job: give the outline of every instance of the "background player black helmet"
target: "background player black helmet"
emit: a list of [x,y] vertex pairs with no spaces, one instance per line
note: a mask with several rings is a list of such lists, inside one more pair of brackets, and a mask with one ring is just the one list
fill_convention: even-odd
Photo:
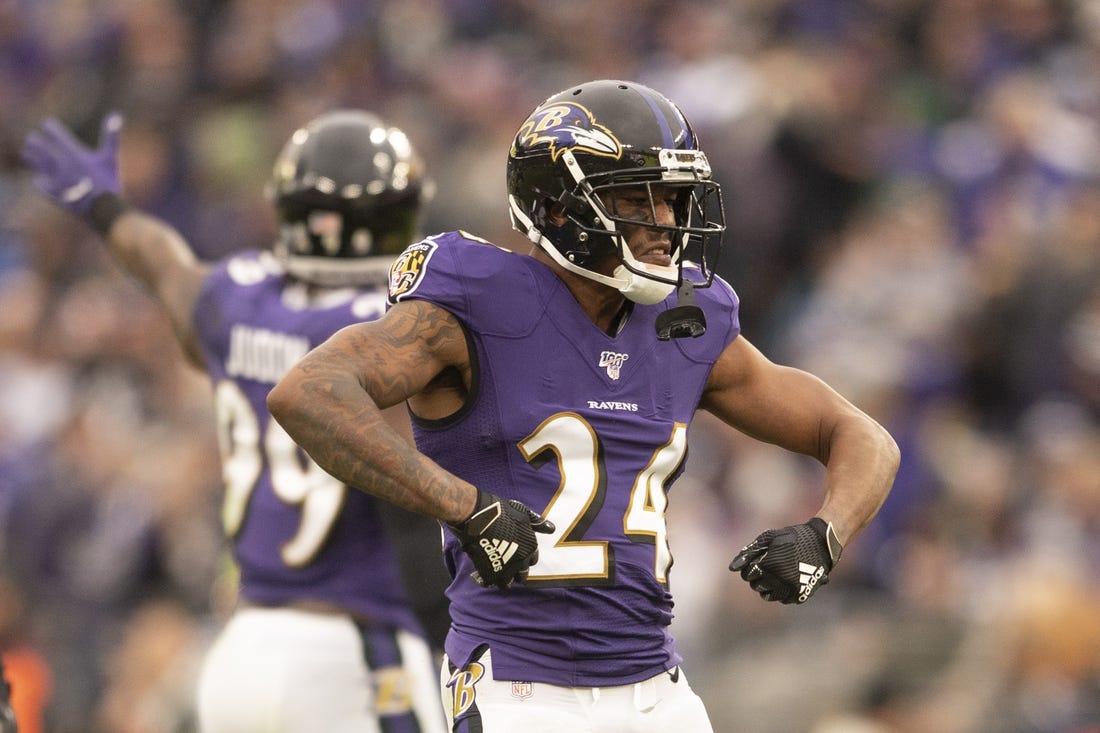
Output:
[[[725,227],[720,185],[711,180],[711,168],[688,121],[675,104],[651,88],[627,81],[599,80],[572,87],[554,95],[538,106],[521,126],[510,149],[507,168],[507,184],[512,225],[569,270],[619,289],[630,299],[643,303],[656,303],[668,296],[680,280],[686,252],[703,269],[705,286],[711,282]],[[597,194],[625,186],[658,184],[683,188],[676,196],[676,226],[666,227],[622,218],[603,204]],[[618,227],[621,223],[672,230],[673,266],[656,267],[635,261]],[[591,269],[612,254],[621,263],[610,277]],[[569,219],[564,225],[556,226],[549,215],[558,206]]]
[[404,133],[367,111],[339,110],[320,116],[294,132],[276,160],[268,191],[279,216],[280,230],[274,250],[291,275],[308,282],[329,286],[386,283],[391,260],[417,238],[420,207],[430,188],[422,164]]

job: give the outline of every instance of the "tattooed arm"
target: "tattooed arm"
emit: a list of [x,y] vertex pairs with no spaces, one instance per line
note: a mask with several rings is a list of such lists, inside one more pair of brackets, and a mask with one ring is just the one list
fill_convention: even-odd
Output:
[[409,510],[456,523],[473,513],[477,491],[472,485],[450,474],[410,445],[385,422],[381,410],[413,397],[419,414],[430,417],[458,407],[469,385],[470,365],[465,335],[459,321],[445,310],[424,301],[412,300],[395,304],[383,318],[346,327],[305,356],[268,394],[268,410],[290,435],[321,467],[350,486],[368,487],[371,494]]

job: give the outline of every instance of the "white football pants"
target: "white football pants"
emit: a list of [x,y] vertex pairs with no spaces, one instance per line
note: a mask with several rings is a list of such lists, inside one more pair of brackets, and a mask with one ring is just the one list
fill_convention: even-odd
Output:
[[201,733],[302,733],[309,730],[330,733],[380,733],[379,715],[400,721],[397,729],[430,733],[445,733],[444,714],[439,700],[435,666],[426,642],[407,631],[387,632],[375,640],[391,646],[390,657],[400,656],[402,667],[386,663],[368,666],[364,635],[350,617],[288,609],[243,608],[235,612],[207,654],[199,680],[198,711]]
[[465,669],[451,673],[448,659],[443,660],[440,680],[449,728],[454,733],[623,733],[714,733],[702,701],[693,691],[679,668],[634,684],[610,687],[567,687],[519,681],[492,680],[491,653],[487,651]]

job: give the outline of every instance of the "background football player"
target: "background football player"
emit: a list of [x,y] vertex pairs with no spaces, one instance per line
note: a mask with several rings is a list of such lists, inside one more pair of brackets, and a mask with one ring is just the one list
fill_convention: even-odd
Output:
[[[208,654],[199,683],[199,715],[203,733],[324,730],[374,732],[384,729],[442,731],[443,720],[427,633],[438,643],[448,625],[439,525],[342,484],[305,457],[265,409],[266,393],[296,359],[346,325],[381,316],[386,302],[385,284],[391,259],[417,237],[418,217],[429,186],[423,165],[404,133],[366,111],[340,110],[321,116],[293,133],[275,163],[269,191],[281,225],[273,252],[243,251],[214,264],[199,262],[180,235],[163,221],[132,208],[122,194],[117,158],[122,119],[116,114],[104,119],[99,146],[89,150],[56,120],[48,120],[28,136],[22,153],[39,190],[60,206],[84,219],[100,234],[119,265],[145,285],[163,307],[190,363],[208,372],[213,383],[225,485],[222,518],[240,574],[239,605]],[[406,417],[390,414],[392,429],[405,430]]]

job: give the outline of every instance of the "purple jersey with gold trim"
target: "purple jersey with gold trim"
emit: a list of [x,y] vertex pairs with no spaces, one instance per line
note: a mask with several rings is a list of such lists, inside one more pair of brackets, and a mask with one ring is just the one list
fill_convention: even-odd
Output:
[[608,336],[590,321],[559,277],[543,263],[453,231],[426,239],[408,248],[391,270],[390,300],[424,299],[442,306],[463,321],[470,339],[474,381],[467,407],[449,420],[413,423],[418,447],[442,466],[485,491],[520,500],[556,524],[554,535],[538,535],[539,559],[525,583],[505,590],[480,587],[470,577],[474,566],[448,531],[445,553],[455,578],[450,588],[452,627],[445,646],[450,660],[461,667],[482,644],[490,645],[496,678],[579,686],[612,686],[640,681],[680,663],[670,631],[673,603],[668,584],[672,560],[665,526],[666,491],[685,468],[688,429],[715,359],[740,332],[737,296],[724,280],[696,292],[696,301],[705,313],[708,327],[703,337],[660,341],[655,336],[655,317],[675,304],[675,296],[654,306],[635,305],[617,336]]
[[328,291],[319,299],[310,300],[304,285],[289,282],[277,262],[268,253],[241,253],[218,264],[205,282],[192,316],[214,389],[225,484],[223,523],[240,571],[240,592],[243,600],[262,605],[285,605],[304,600],[332,603],[363,619],[422,632],[407,603],[395,556],[378,514],[378,500],[337,481],[306,457],[266,410],[266,394],[299,358],[344,326],[380,317],[386,306],[386,291],[378,289]]

